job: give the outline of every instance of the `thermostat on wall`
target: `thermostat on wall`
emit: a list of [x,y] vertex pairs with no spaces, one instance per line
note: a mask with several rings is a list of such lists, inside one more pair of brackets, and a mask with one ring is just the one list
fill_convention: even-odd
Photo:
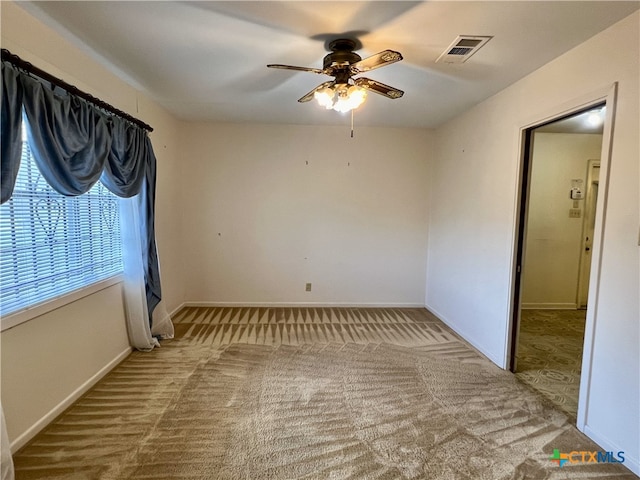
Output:
[[581,179],[572,179],[571,182],[570,199],[575,200],[579,200],[583,199],[583,189],[582,191],[583,184],[583,180]]

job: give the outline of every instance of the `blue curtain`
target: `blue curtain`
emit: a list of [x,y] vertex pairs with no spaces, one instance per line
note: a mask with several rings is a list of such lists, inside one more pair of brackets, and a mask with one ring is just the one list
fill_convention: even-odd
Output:
[[151,313],[161,300],[161,288],[160,281],[159,264],[155,240],[155,227],[154,202],[156,194],[156,159],[149,138],[145,136],[145,152],[148,160],[145,175],[145,181],[142,186],[141,205],[141,212],[140,216],[143,224],[143,231],[147,233],[143,238],[143,259],[145,259],[144,268],[146,281],[145,284],[147,304],[150,314],[149,321],[152,322],[151,317]]
[[21,113],[23,93],[21,84],[18,79],[18,74],[13,67],[5,68],[6,63],[2,62],[2,96],[1,115],[0,170],[0,203],[6,202],[12,195],[20,164],[21,150]]
[[23,91],[23,106],[27,120],[27,133],[29,144],[38,168],[49,185],[62,195],[75,196],[86,193],[100,178],[111,147],[111,137],[106,115],[83,100],[59,90],[55,92],[48,86],[26,75],[21,75]]
[[108,114],[88,102],[19,71],[7,62],[2,62],[2,203],[11,197],[20,162],[21,144],[21,116],[23,108],[27,121],[27,136],[36,163],[45,180],[62,195],[75,196],[85,193],[99,180],[114,194],[126,198],[141,194],[139,200],[142,222],[141,228],[144,241],[143,262],[150,323],[153,311],[161,299],[161,290],[154,224],[156,168],[156,160],[150,140],[145,130],[119,117]]
[[145,131],[141,128],[136,127],[125,121],[111,123],[111,147],[101,179],[102,183],[111,191],[118,196],[128,198],[140,192],[145,176],[145,168],[153,168],[155,180],[155,158],[146,158],[154,155],[150,142]]

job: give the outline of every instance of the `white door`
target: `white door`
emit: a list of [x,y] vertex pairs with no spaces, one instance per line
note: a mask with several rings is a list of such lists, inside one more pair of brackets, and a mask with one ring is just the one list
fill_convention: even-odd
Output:
[[588,160],[588,168],[585,197],[584,202],[583,231],[582,246],[579,273],[577,299],[577,307],[584,310],[587,306],[591,266],[593,241],[595,224],[595,215],[598,192],[600,167],[600,160]]

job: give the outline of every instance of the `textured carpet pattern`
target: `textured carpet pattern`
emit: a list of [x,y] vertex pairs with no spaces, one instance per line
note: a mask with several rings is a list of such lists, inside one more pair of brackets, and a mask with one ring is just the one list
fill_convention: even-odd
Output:
[[560,409],[567,413],[574,423],[577,413],[584,335],[586,310],[523,310],[519,336],[516,377],[538,391]]
[[560,467],[550,461],[553,449],[595,451],[598,447],[568,423],[567,416],[513,377],[485,360],[425,310],[403,309],[219,309],[189,308],[176,315],[177,338],[150,353],[134,353],[15,456],[17,479],[452,479],[636,479],[620,465],[578,464]]
[[392,343],[407,346],[434,345],[454,342],[459,343],[458,337],[424,309],[302,308],[193,308],[184,308],[174,320],[178,332],[193,345],[225,345],[235,343],[274,345],[295,345],[303,343],[345,343],[368,344]]

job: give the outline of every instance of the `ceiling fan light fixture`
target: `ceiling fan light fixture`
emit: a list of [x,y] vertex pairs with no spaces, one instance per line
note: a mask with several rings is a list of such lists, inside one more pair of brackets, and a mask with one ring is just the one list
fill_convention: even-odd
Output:
[[367,92],[366,89],[355,85],[353,85],[348,88],[348,92],[347,94],[352,107],[350,108],[354,109],[358,107],[363,104],[367,96]]
[[359,107],[365,101],[367,94],[366,89],[355,85],[341,84],[336,84],[333,88],[329,87],[322,88],[314,93],[314,97],[319,105],[327,109],[332,109],[342,113],[346,113]]
[[318,90],[314,93],[314,97],[319,105],[327,109],[332,109],[334,105],[334,100],[335,94],[334,90],[329,87],[326,87]]

